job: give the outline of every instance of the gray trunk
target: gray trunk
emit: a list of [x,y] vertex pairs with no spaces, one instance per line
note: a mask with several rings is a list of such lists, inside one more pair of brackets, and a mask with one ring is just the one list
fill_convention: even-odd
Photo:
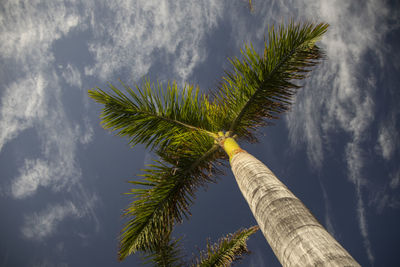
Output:
[[287,189],[264,164],[246,152],[241,152],[234,155],[231,160],[231,167],[240,189],[246,200],[264,235],[278,259],[283,266],[360,266],[352,257],[324,228],[297,197]]

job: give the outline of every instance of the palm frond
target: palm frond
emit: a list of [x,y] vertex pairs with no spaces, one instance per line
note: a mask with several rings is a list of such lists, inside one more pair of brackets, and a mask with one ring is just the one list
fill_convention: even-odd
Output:
[[[259,226],[254,226],[247,229],[241,229],[234,233],[220,239],[218,243],[212,244],[207,240],[207,250],[201,252],[198,258],[192,260],[192,266],[207,266],[212,267],[229,266],[236,261],[242,259],[243,254],[248,254],[249,252],[247,248],[247,239],[259,229]],[[182,248],[180,243],[180,239],[171,239],[171,232],[166,232],[165,236],[160,237],[160,242],[155,246],[153,251],[148,251],[144,257],[144,264],[151,264],[155,267],[179,267],[188,266],[190,263],[185,262],[182,253]]]
[[328,25],[323,23],[315,25],[311,23],[297,24],[291,22],[287,27],[281,26],[276,32],[274,28],[269,29],[268,40],[262,55],[257,54],[252,45],[246,46],[242,53],[242,60],[235,58],[230,60],[233,67],[232,72],[227,72],[219,89],[214,93],[217,101],[221,105],[226,107],[227,113],[224,120],[230,121],[229,130],[235,133],[240,137],[251,141],[255,141],[254,131],[260,126],[270,123],[272,119],[277,119],[278,115],[288,110],[291,106],[293,97],[300,86],[293,81],[304,79],[313,66],[319,63],[324,56],[322,52],[315,44],[327,30]]
[[184,261],[181,250],[181,246],[178,239],[171,239],[171,232],[168,232],[162,239],[160,243],[156,246],[154,251],[148,252],[144,257],[144,264],[151,264],[155,267],[184,267]]
[[258,226],[254,226],[247,229],[241,230],[229,235],[224,238],[220,239],[218,243],[211,245],[208,241],[206,251],[202,252],[199,260],[191,266],[202,267],[222,267],[229,266],[235,261],[240,259],[242,255],[249,252],[247,248],[247,240],[249,236],[255,233],[259,228]]
[[136,85],[136,91],[126,85],[122,84],[125,89],[126,93],[124,93],[111,84],[109,86],[113,93],[106,92],[98,88],[89,90],[89,96],[99,103],[104,105],[102,116],[102,124],[104,128],[116,131],[118,136],[127,136],[130,140],[132,146],[141,143],[152,148],[156,147],[163,149],[173,143],[178,143],[189,138],[194,138],[200,134],[211,135],[220,128],[221,120],[221,116],[216,116],[219,112],[218,107],[208,101],[207,97],[199,93],[199,88],[192,86],[185,86],[181,91],[175,82],[169,83],[165,92],[161,84],[154,85],[146,80],[140,88]]
[[124,216],[130,219],[122,230],[120,241],[120,258],[121,260],[130,254],[139,250],[144,251],[154,251],[158,245],[160,238],[170,231],[176,222],[181,222],[184,218],[190,216],[189,207],[193,200],[195,191],[199,186],[203,186],[208,182],[215,181],[211,176],[222,173],[217,166],[221,164],[220,159],[225,159],[226,155],[219,148],[211,137],[201,135],[195,139],[191,139],[179,144],[172,144],[164,150],[158,152],[160,159],[156,164],[149,166],[150,168],[145,170],[144,179],[140,181],[131,181],[131,183],[142,188],[133,188],[129,194],[133,194],[134,200],[125,211]]

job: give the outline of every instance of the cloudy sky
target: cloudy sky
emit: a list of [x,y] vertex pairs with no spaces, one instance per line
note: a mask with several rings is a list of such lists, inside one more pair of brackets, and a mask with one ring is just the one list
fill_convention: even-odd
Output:
[[[156,0],[106,1],[36,1],[3,0],[0,4],[0,154],[0,266],[141,266],[139,257],[131,256],[121,263],[117,262],[118,235],[122,225],[121,212],[130,199],[122,194],[130,189],[126,181],[133,179],[153,156],[141,146],[130,149],[127,141],[103,130],[99,124],[100,106],[88,99],[87,90],[96,86],[106,89],[107,82],[118,84],[118,78],[129,84],[140,83],[144,77],[162,82],[173,80],[199,85],[204,92],[215,87],[225,69],[229,69],[227,57],[237,56],[244,43],[252,42],[256,49],[260,49],[269,26],[290,20],[301,21],[327,22],[331,25],[320,45],[326,50],[327,58],[304,83],[305,87],[298,94],[292,110],[272,127],[263,129],[264,134],[259,145],[242,145],[245,149],[267,164],[284,183],[296,194],[335,237],[363,266],[397,266],[400,243],[400,138],[400,94],[398,88],[400,84],[400,5],[397,1],[371,0],[360,1],[330,0],[307,0],[253,1],[253,13],[245,0],[163,1]],[[231,172],[228,168],[218,183],[198,191],[196,201],[191,210],[193,217],[176,228],[176,236],[182,236],[187,259],[204,247],[206,238],[216,239],[240,228],[255,225],[254,220],[235,183]],[[236,266],[280,266],[260,232],[249,240],[249,247],[253,252]]]

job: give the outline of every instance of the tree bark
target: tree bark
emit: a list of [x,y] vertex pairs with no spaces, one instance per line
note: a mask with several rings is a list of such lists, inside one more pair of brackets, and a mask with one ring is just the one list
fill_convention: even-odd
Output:
[[231,167],[239,187],[249,206],[264,235],[278,259],[283,266],[360,266],[352,257],[324,228],[316,219],[300,200],[281,182],[277,178],[268,167],[251,155],[242,150],[237,150],[237,153],[231,155]]

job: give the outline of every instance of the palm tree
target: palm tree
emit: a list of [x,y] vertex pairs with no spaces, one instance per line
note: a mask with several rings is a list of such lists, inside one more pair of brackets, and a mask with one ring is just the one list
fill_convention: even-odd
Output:
[[131,190],[134,199],[124,213],[129,220],[122,231],[120,243],[120,258],[124,259],[128,255],[137,251],[154,251],[159,239],[177,223],[190,216],[189,207],[193,200],[196,189],[210,182],[215,182],[215,176],[222,173],[220,167],[228,159],[237,182],[271,248],[283,266],[360,266],[346,250],[327,232],[304,205],[276,177],[265,165],[240,148],[236,141],[257,142],[256,131],[261,126],[269,125],[281,114],[289,110],[294,95],[301,86],[294,82],[304,79],[309,71],[323,59],[324,55],[316,43],[327,30],[328,24],[296,23],[291,22],[286,27],[282,25],[276,30],[272,27],[269,31],[263,54],[257,54],[252,45],[245,46],[241,58],[230,59],[232,70],[226,74],[218,88],[209,95],[200,93],[198,87],[186,84],[180,91],[176,82],[168,83],[165,91],[160,83],[155,84],[145,81],[141,87],[136,86],[136,91],[122,83],[126,90],[125,94],[109,83],[112,94],[98,88],[89,91],[89,95],[96,101],[104,105],[102,123],[104,128],[117,131],[117,135],[128,137],[132,146],[141,143],[152,149],[159,158],[145,171],[143,181],[131,181],[137,187]]

